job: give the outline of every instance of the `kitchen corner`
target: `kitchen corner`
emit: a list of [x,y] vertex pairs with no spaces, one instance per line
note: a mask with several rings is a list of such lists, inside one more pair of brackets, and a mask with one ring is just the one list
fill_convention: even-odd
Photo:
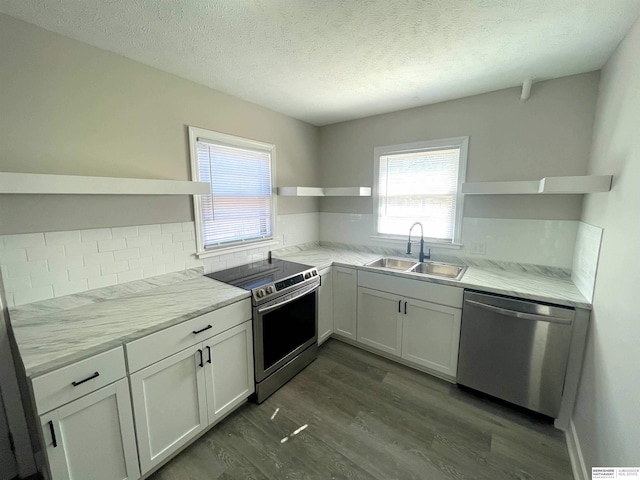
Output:
[[[467,271],[459,281],[385,270],[385,274],[423,281],[443,284],[534,300],[587,309],[591,309],[591,304],[578,289],[571,278],[570,273],[557,268],[524,264],[492,261],[483,262],[467,258],[455,257],[455,263],[468,265]],[[320,244],[312,244],[299,247],[279,250],[273,254],[277,257],[315,266],[320,269],[327,268],[333,265],[351,267],[366,271],[381,272],[379,268],[367,267],[366,264],[385,255],[402,256],[403,252],[398,250],[378,249],[375,253],[373,247],[338,245],[334,243],[327,246]],[[447,262],[452,260],[452,256],[445,256],[442,261]]]
[[636,138],[640,84],[640,0],[586,0],[576,16],[576,1],[464,2],[356,2],[234,2],[230,1],[130,2],[9,0],[0,3],[0,303],[0,480],[149,480],[247,478],[457,479],[461,478],[587,480],[601,468],[631,467],[640,479],[638,412],[640,324],[634,304],[640,269],[634,249],[640,242],[640,152]]

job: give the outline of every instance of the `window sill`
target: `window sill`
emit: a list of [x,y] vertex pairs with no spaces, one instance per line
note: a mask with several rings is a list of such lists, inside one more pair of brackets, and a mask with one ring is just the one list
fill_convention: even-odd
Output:
[[250,243],[248,244],[217,248],[212,250],[207,250],[199,252],[196,252],[196,256],[200,259],[205,258],[243,251],[277,245],[280,243],[276,240],[271,239],[261,242]]
[[[406,246],[407,242],[407,237],[403,238],[382,236],[378,235],[372,235],[370,238],[374,241],[380,243],[384,243],[389,244],[394,246],[399,245]],[[435,248],[452,249],[457,250],[462,248],[464,244],[458,243],[450,243],[430,242],[425,239],[425,246],[429,248]],[[412,239],[412,243],[418,243],[420,238],[415,236]]]

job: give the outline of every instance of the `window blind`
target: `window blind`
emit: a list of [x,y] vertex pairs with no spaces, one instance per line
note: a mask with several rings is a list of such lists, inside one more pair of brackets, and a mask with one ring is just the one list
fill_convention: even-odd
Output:
[[245,148],[217,143],[198,137],[197,142],[197,159],[199,180],[211,184],[211,195],[201,195],[200,199],[202,222],[202,235],[205,249],[263,240],[272,239],[272,216],[271,155],[268,151]]
[[407,153],[402,152],[380,156],[379,164],[378,207],[378,233],[390,235],[407,235],[412,224],[419,221],[423,224],[425,237],[447,241],[453,241],[455,229],[458,177],[460,154],[460,147],[449,147],[442,149],[434,149]]

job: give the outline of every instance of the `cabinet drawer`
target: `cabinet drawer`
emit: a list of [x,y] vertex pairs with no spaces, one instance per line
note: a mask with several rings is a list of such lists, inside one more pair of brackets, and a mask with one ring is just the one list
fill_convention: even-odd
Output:
[[121,346],[41,376],[32,379],[33,394],[38,414],[42,414],[54,409],[125,377],[126,371],[123,350]]
[[439,284],[426,281],[403,278],[395,276],[362,271],[358,273],[358,285],[376,290],[392,293],[403,296],[425,301],[458,308],[462,308],[463,298],[463,288]]
[[252,315],[250,299],[246,299],[200,316],[126,344],[126,350],[129,372],[133,373],[173,354],[251,319]]

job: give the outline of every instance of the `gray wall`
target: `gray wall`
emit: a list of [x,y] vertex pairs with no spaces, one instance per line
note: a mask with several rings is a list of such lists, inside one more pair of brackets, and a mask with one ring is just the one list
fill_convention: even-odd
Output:
[[[186,126],[192,125],[275,144],[277,148],[277,185],[315,185],[319,183],[319,132],[318,128],[256,105],[143,65],[139,63],[0,14],[0,171],[186,180],[190,175]],[[35,196],[3,195],[0,204],[0,234],[173,222],[194,220],[189,196],[145,197]],[[318,212],[318,199],[278,198],[278,214]]]
[[594,296],[594,306],[583,370],[573,421],[588,469],[593,466],[640,466],[640,409],[638,405],[640,397],[640,351],[637,346],[640,335],[640,315],[637,302],[640,285],[640,261],[637,253],[640,242],[640,144],[638,140],[640,119],[640,20],[638,20],[603,70],[589,168],[591,174],[614,174],[613,188],[609,194],[593,194],[585,196],[583,218],[585,222],[604,228]]
[[[370,186],[373,181],[373,149],[378,146],[458,136],[470,136],[467,182],[541,179],[546,176],[581,175],[586,173],[597,94],[599,72],[593,72],[534,84],[529,101],[520,102],[520,88],[508,89],[428,106],[341,123],[321,128],[321,177],[323,186]],[[465,199],[465,217],[475,217],[576,220],[580,218],[581,196],[470,196]],[[321,212],[372,213],[372,198],[322,198]]]

